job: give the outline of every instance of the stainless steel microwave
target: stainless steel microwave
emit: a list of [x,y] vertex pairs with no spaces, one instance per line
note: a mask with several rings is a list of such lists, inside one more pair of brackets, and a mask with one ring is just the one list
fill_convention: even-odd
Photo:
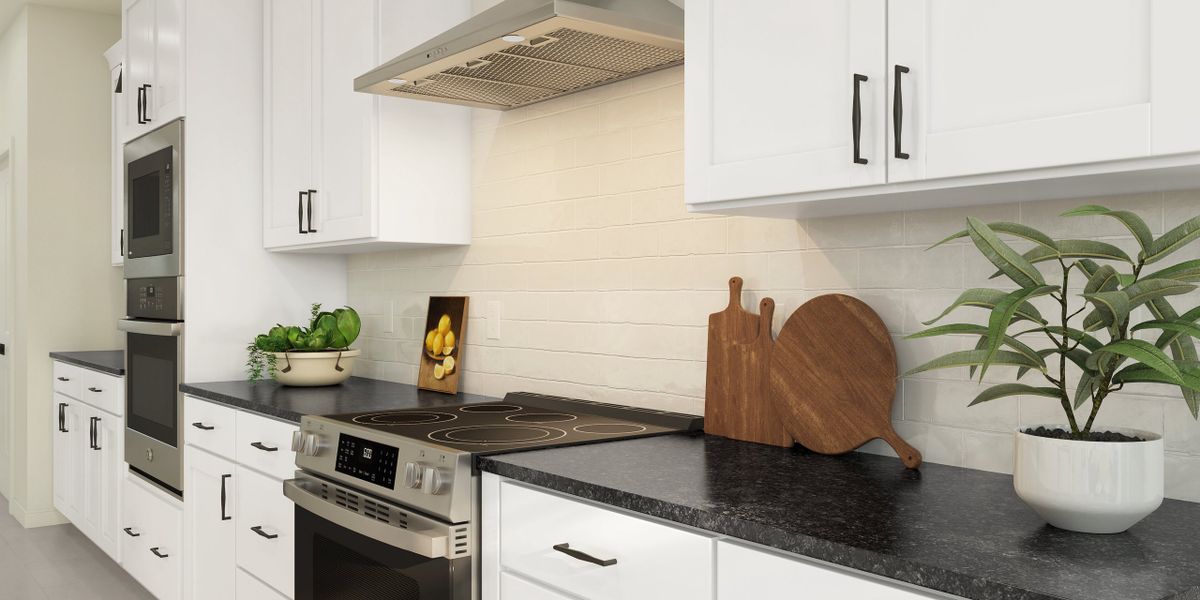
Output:
[[124,152],[125,186],[124,273],[126,279],[179,276],[183,275],[183,129],[183,119],[171,122],[126,144]]

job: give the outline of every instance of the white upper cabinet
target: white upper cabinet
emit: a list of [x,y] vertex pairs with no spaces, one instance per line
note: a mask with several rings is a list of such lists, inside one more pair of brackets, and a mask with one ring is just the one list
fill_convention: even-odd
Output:
[[[840,3],[817,0],[693,0],[687,10],[686,123],[688,139],[687,201],[693,210],[793,217],[861,213],[1004,201],[1113,194],[1200,186],[1200,154],[1200,130],[1200,81],[1188,75],[1200,60],[1200,39],[1187,24],[1200,21],[1200,3],[1183,0],[1064,0],[1060,2],[964,0],[852,0]],[[854,103],[852,79],[865,75]]]
[[688,202],[706,202],[883,183],[886,178],[883,137],[885,124],[886,0],[850,0],[843,2],[780,0],[698,0],[688,3],[686,65]]
[[124,65],[123,97],[125,126],[123,130],[123,141],[129,141],[183,115],[184,77],[183,0],[123,0],[123,37],[126,55]]
[[265,133],[264,247],[275,250],[348,252],[376,250],[387,247],[467,244],[470,240],[470,110],[453,106],[429,107],[427,103],[354,92],[353,79],[469,15],[466,0],[429,4],[392,0],[266,0],[265,5],[264,111]]
[[125,55],[125,45],[123,41],[119,41],[104,53],[110,72],[110,90],[112,94],[110,108],[110,138],[111,142],[110,171],[111,175],[110,190],[111,232],[110,250],[112,266],[121,266],[123,262],[124,226],[124,183],[123,148],[125,115],[123,63]]

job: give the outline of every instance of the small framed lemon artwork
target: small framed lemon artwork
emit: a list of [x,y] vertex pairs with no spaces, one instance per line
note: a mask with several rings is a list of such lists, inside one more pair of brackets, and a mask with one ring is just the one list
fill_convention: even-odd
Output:
[[429,308],[425,324],[424,335],[418,380],[418,388],[452,394],[458,393],[467,323],[468,296],[431,296],[429,303]]

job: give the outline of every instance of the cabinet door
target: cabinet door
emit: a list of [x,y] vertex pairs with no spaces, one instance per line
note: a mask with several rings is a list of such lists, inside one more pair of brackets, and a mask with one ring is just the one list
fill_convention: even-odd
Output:
[[238,518],[236,548],[237,565],[272,587],[291,597],[295,588],[295,564],[294,505],[283,493],[281,480],[266,476],[239,465],[236,473],[239,489],[237,500]]
[[126,96],[123,91],[118,94],[118,89],[123,89],[123,63],[125,55],[125,46],[123,41],[119,41],[104,53],[110,69],[110,172],[111,176],[110,189],[111,228],[110,249],[112,266],[119,266],[123,265],[123,249],[124,205],[123,132],[126,106],[124,100]]
[[921,593],[815,563],[785,557],[769,551],[762,551],[722,541],[717,543],[716,578],[717,600],[748,600],[777,597],[781,590],[803,590],[803,597],[812,599],[867,598],[874,600],[911,600],[940,598],[945,596]]
[[235,598],[235,570],[236,524],[235,503],[237,484],[234,462],[188,446],[185,451],[185,488],[187,492],[184,505],[185,569],[184,599]]
[[126,46],[126,54],[123,87],[126,126],[123,130],[122,141],[128,141],[150,130],[151,126],[144,121],[140,104],[143,94],[138,90],[144,90],[146,85],[154,85],[155,73],[156,38],[156,0],[123,0],[123,36]]
[[82,403],[56,392],[54,396],[54,409],[53,468],[53,500],[55,508],[72,522],[79,522],[81,514],[80,500],[83,488],[82,469],[83,452],[88,438],[87,426],[80,427],[80,416]]
[[[911,158],[891,161],[889,180],[937,178],[1141,157],[1154,153],[1161,133],[1163,151],[1192,150],[1200,143],[1195,110],[1179,110],[1181,102],[1193,107],[1200,98],[1200,85],[1174,69],[1156,67],[1180,62],[1181,49],[1197,49],[1192,29],[1179,23],[1193,21],[1200,12],[1183,2],[1144,0],[1066,0],[1048,3],[1035,0],[892,0],[889,4],[889,75],[895,75],[894,64],[910,68],[900,77],[904,114],[902,142]],[[1170,141],[1171,133],[1187,122],[1190,139]]]
[[315,186],[313,147],[313,107],[315,50],[312,37],[315,7],[312,0],[265,0],[264,5],[264,153],[265,172],[264,209],[264,244],[266,248],[283,247],[310,242],[313,234],[308,234],[304,218],[307,207],[307,190]]
[[155,44],[154,49],[155,77],[147,97],[148,108],[147,115],[152,130],[172,120],[184,116],[184,22],[183,0],[155,0]]
[[123,474],[123,422],[121,418],[106,412],[85,406],[81,412],[81,426],[87,439],[83,447],[83,484],[82,513],[79,527],[92,541],[114,559],[119,561],[120,502]]
[[508,573],[502,573],[499,578],[500,584],[500,591],[499,600],[569,600],[568,598]]
[[[886,4],[884,0],[848,0],[841,2],[818,0],[692,0],[686,10],[687,43],[685,120],[687,141],[685,193],[691,204],[883,183],[886,179],[885,136],[885,96]],[[857,86],[860,121],[858,163],[854,151],[855,132],[852,124]]]

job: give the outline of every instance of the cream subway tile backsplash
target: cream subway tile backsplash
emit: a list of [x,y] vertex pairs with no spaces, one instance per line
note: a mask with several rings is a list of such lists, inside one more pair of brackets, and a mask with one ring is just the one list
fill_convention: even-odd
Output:
[[[470,247],[357,255],[350,257],[349,300],[363,315],[361,375],[415,382],[428,295],[470,294],[472,307],[462,364],[464,391],[495,395],[524,390],[696,413],[703,412],[707,317],[727,304],[727,279],[736,274],[746,279],[744,305],[755,308],[766,295],[776,299],[775,332],[793,310],[816,294],[852,293],[876,309],[894,336],[901,372],[946,352],[974,346],[968,337],[903,340],[936,315],[967,287],[1012,285],[988,278],[994,269],[962,238],[926,253],[925,247],[962,228],[966,216],[1026,223],[1053,235],[1099,238],[1133,252],[1137,245],[1120,226],[1105,218],[1059,219],[1061,211],[1092,201],[1139,212],[1157,234],[1200,210],[1200,191],[1049,202],[1016,202],[965,209],[902,212],[805,221],[688,214],[683,205],[682,69],[671,69],[509,112],[476,111],[474,119],[474,240]],[[967,404],[981,387],[962,370],[928,372],[900,382],[894,414],[898,429],[933,462],[1004,472],[1012,469],[1011,429],[1021,425],[1061,421],[1061,407],[1046,398],[1011,398],[968,409]],[[1168,495],[1200,501],[1200,428],[1170,387],[1148,386],[1113,397],[1099,420],[1165,433]],[[488,339],[484,308],[493,300],[501,305],[501,339]],[[985,312],[963,308],[948,320],[983,322]],[[996,383],[1014,375],[1012,369],[993,368],[986,378]],[[1179,259],[1200,258],[1199,243],[1178,253]],[[864,450],[890,454],[886,446],[872,442]],[[1195,292],[1179,301],[1200,303]]]

